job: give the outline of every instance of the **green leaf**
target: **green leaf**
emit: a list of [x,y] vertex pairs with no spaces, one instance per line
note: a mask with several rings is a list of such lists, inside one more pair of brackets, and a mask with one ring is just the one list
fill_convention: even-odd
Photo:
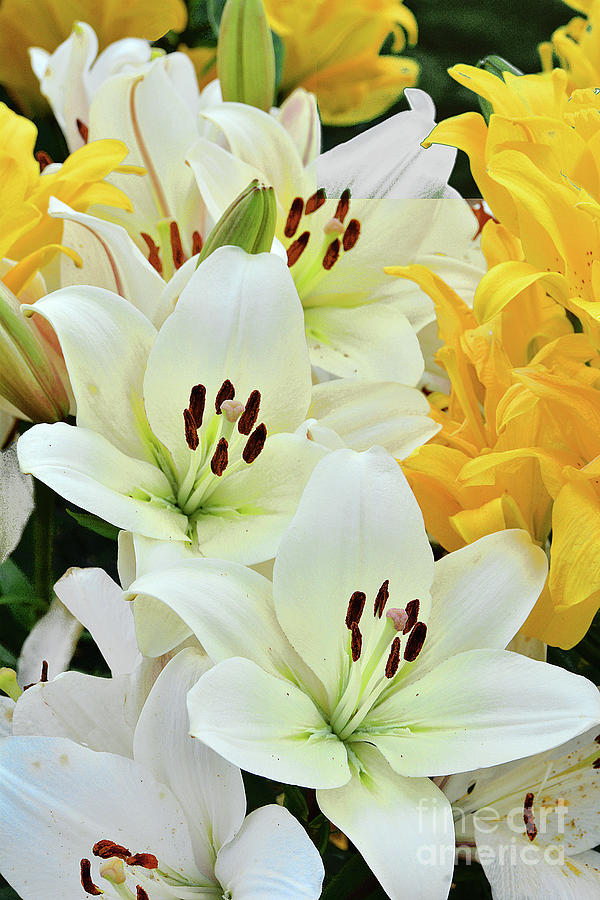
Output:
[[10,594],[14,598],[16,602],[29,602],[32,595],[32,587],[27,577],[15,563],[11,559],[7,559],[0,567],[0,595],[4,596]]
[[71,510],[67,508],[65,512],[70,516],[81,526],[103,537],[116,541],[119,533],[119,529],[111,524],[92,514]]
[[321,900],[340,900],[348,897],[360,887],[364,886],[367,891],[372,882],[373,886],[371,893],[361,893],[361,897],[365,898],[386,896],[381,889],[377,887],[377,883],[369,868],[361,856],[357,853],[350,857],[341,870],[329,883],[323,892]]
[[288,809],[296,818],[305,823],[308,818],[308,805],[304,794],[301,788],[287,785],[285,788],[284,807]]
[[279,35],[272,31],[271,33],[272,37],[275,60],[275,92],[276,95],[282,80],[285,57],[285,45]]
[[325,852],[328,844],[330,832],[330,824],[328,819],[320,812],[308,825],[308,831],[311,838],[322,856]]

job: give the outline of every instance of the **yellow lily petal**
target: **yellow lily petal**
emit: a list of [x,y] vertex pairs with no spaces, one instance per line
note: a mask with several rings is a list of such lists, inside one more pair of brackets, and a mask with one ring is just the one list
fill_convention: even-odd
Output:
[[591,484],[583,480],[566,484],[555,501],[552,520],[553,534],[549,583],[554,611],[550,636],[556,645],[568,649],[581,640],[587,631],[596,612],[600,606],[600,499]]

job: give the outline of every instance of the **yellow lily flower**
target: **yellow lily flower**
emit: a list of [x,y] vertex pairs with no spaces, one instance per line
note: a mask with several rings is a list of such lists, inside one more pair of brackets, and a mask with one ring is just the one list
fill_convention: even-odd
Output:
[[18,416],[38,421],[54,421],[68,414],[69,406],[66,371],[54,333],[48,325],[26,320],[20,315],[19,302],[32,303],[47,290],[44,281],[37,274],[58,251],[66,252],[78,263],[77,254],[61,245],[64,221],[48,216],[49,197],[55,197],[79,212],[84,212],[94,203],[132,211],[128,197],[119,189],[103,180],[111,172],[138,172],[137,168],[119,165],[129,152],[123,142],[112,140],[91,142],[69,156],[63,165],[42,167],[33,154],[37,133],[34,124],[0,103],[0,361],[0,400],[3,408]]
[[263,0],[271,28],[283,39],[285,50],[282,90],[287,94],[300,85],[317,96],[322,120],[327,124],[346,125],[376,118],[397,100],[403,89],[417,83],[418,65],[410,59],[394,56],[380,56],[379,51],[388,34],[393,34],[393,49],[400,52],[408,42],[414,44],[417,38],[417,25],[413,15],[399,0],[291,0],[283,4],[278,0]]
[[565,0],[570,7],[587,15],[587,20],[580,16],[572,18],[567,24],[556,29],[552,35],[551,40],[540,45],[539,50],[543,71],[548,73],[553,67],[553,56],[557,57],[561,68],[568,72],[570,88],[595,87],[600,81],[600,2],[596,0]]
[[[550,574],[545,590],[523,628],[524,634],[568,649],[583,637],[600,603],[600,461],[600,375],[598,354],[585,334],[574,334],[562,308],[551,301],[538,283],[532,283],[510,304],[484,324],[444,282],[422,266],[386,269],[388,273],[415,280],[435,303],[442,346],[437,358],[451,381],[450,396],[431,395],[432,416],[443,428],[429,443],[417,449],[402,466],[421,506],[429,532],[446,550],[456,550],[484,535],[508,528],[523,528],[545,549],[552,533]],[[485,227],[484,250],[501,265],[517,246],[501,226],[492,224]]]
[[449,71],[458,81],[486,98],[495,109],[487,127],[483,118],[474,112],[445,121],[436,127],[424,144],[440,143],[461,148],[469,155],[472,173],[495,215],[520,245],[522,254],[489,271],[479,288],[477,315],[482,323],[498,313],[522,291],[538,281],[554,300],[575,314],[596,343],[600,342],[600,306],[598,302],[600,279],[600,96],[592,89],[577,90],[569,97],[566,73],[555,69],[549,79],[536,76],[517,77],[505,72],[503,80],[473,67],[457,66]]
[[98,36],[101,50],[114,41],[127,37],[139,37],[154,41],[170,30],[181,31],[186,27],[187,13],[184,0],[129,0],[125,3],[115,0],[104,0],[100,3],[89,0],[2,0],[0,7],[0,81],[22,108],[29,111],[42,103],[38,83],[32,71],[27,49],[33,45],[51,52],[70,35],[74,22],[83,21],[90,24]]

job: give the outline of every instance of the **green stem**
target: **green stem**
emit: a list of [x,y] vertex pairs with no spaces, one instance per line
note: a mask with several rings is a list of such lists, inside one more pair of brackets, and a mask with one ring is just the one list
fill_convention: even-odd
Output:
[[36,479],[34,488],[35,506],[33,525],[34,557],[34,588],[36,597],[45,602],[50,602],[53,595],[54,576],[53,567],[54,543],[54,521],[55,495],[53,491],[44,484]]

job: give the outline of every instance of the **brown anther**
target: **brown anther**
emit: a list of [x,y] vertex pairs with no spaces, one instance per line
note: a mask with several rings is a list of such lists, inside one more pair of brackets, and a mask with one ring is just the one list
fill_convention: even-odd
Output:
[[80,869],[81,883],[84,890],[89,894],[96,896],[100,895],[104,893],[101,889],[94,884],[91,877],[91,861],[85,858],[80,860]]
[[307,199],[305,207],[305,215],[309,215],[319,209],[327,200],[325,188],[320,188]]
[[147,893],[140,885],[136,885],[136,900],[149,900],[149,898]]
[[84,144],[88,144],[89,130],[87,125],[81,120],[78,117],[76,120],[76,125],[80,135],[84,143]]
[[427,632],[427,627],[425,623],[421,622],[417,622],[409,636],[404,651],[404,659],[409,662],[413,662],[418,656],[421,651],[424,644]]
[[377,594],[374,605],[374,615],[381,619],[386,604],[389,597],[389,581],[387,578],[382,584]]
[[534,821],[534,817],[532,807],[533,807],[534,793],[527,793],[524,803],[524,812],[523,819],[525,824],[527,837],[530,841],[534,840],[537,834],[537,828]]
[[343,250],[346,252],[353,248],[357,242],[360,235],[360,222],[356,219],[351,219],[344,233],[342,241]]
[[221,436],[211,460],[211,469],[214,475],[221,477],[228,464],[228,445],[227,440]]
[[600,744],[600,734],[598,734],[594,739],[595,742],[599,744]]
[[107,839],[103,839],[94,844],[92,849],[93,855],[103,859],[109,859],[113,857],[117,857],[122,860],[125,860],[131,857],[131,851],[123,846],[119,845],[112,841]]
[[157,869],[159,864],[157,857],[150,853],[138,853],[132,855],[125,860],[126,864],[130,866],[139,866],[150,870]]
[[259,390],[253,390],[249,396],[243,413],[238,422],[238,432],[244,435],[249,435],[254,427],[257,420],[261,401],[261,396]]
[[206,396],[206,390],[205,386],[201,384],[197,384],[191,388],[189,403],[189,410],[192,416],[197,429],[201,427],[204,413]]
[[203,241],[202,237],[199,232],[195,230],[192,234],[192,256],[200,253],[203,247]]
[[347,187],[343,192],[337,205],[334,217],[343,223],[349,210],[350,204],[350,200],[351,192]]
[[358,625],[363,612],[366,600],[366,594],[361,591],[355,591],[351,596],[349,602],[345,622],[347,628],[351,630],[353,623]]
[[48,682],[48,660],[43,660],[41,665],[41,669],[40,682],[44,683]]
[[284,235],[287,237],[293,237],[296,232],[301,219],[304,207],[304,200],[300,197],[296,197],[292,203],[287,218],[284,230]]
[[400,638],[396,636],[392,643],[385,669],[385,677],[389,679],[395,676],[398,670],[400,661],[400,651],[401,645]]
[[600,758],[598,758],[593,761],[592,766],[595,769],[599,769],[600,767]]
[[322,262],[323,267],[327,272],[331,269],[339,257],[340,247],[340,242],[338,237],[329,244]]
[[351,650],[353,663],[355,662],[360,658],[362,647],[362,635],[357,623],[353,622],[351,626]]
[[252,433],[248,439],[242,453],[242,457],[247,464],[251,464],[258,456],[264,447],[267,435],[267,428],[262,422]]
[[194,451],[198,448],[199,442],[198,431],[194,417],[189,408],[183,409],[184,426],[186,443],[191,450]]
[[289,268],[294,265],[303,253],[308,243],[310,235],[310,231],[305,231],[287,248],[287,262]]
[[420,601],[416,599],[407,603],[406,606],[407,620],[402,631],[404,635],[408,634],[415,625],[418,619],[420,606]]
[[163,269],[162,262],[160,258],[159,248],[149,234],[143,232],[139,234],[146,244],[149,252],[148,261],[155,269],[159,275],[163,275]]
[[49,165],[53,163],[53,161],[49,154],[46,151],[40,150],[36,151],[34,155],[40,167],[40,172],[43,172],[45,168]]
[[215,411],[219,416],[221,413],[221,406],[224,401],[234,399],[235,394],[235,390],[233,385],[229,379],[226,379],[220,387],[215,399]]
[[186,260],[181,240],[181,237],[178,225],[176,221],[171,221],[170,226],[170,240],[172,252],[172,258],[175,269],[179,269]]

